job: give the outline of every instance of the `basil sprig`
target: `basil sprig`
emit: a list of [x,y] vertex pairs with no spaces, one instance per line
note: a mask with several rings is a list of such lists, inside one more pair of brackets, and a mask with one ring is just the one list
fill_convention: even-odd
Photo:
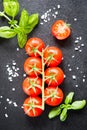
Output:
[[[0,27],[0,37],[5,38],[11,38],[15,36],[17,36],[18,42],[19,47],[22,48],[23,48],[26,43],[27,39],[27,35],[31,32],[38,23],[39,19],[39,15],[37,13],[30,15],[29,14],[27,11],[28,10],[23,9],[21,13],[21,15],[19,21],[17,20],[15,20],[15,16],[18,14],[20,6],[18,0],[3,0],[3,3],[4,11],[1,12],[0,10],[0,15],[1,17],[5,17],[8,21],[9,26],[4,26]],[[10,15],[10,19],[9,17]]]
[[59,115],[60,115],[60,119],[61,121],[65,121],[68,115],[68,111],[71,110],[79,110],[84,108],[86,104],[86,100],[80,100],[72,102],[73,100],[74,92],[70,92],[66,97],[64,103],[60,105],[59,106],[54,108],[50,111],[48,115],[49,119],[51,119]]

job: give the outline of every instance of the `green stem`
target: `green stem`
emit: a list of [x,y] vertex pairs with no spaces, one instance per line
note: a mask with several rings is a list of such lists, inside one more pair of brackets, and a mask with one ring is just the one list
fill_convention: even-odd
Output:
[[4,17],[9,21],[11,21],[11,20],[8,16],[4,14],[5,13],[0,11],[0,15]]
[[43,111],[45,107],[44,98],[44,80],[45,82],[44,77],[44,67],[45,67],[43,54],[44,52],[44,50],[42,50],[42,57],[41,55],[42,59],[42,107]]
[[[5,13],[0,11],[0,16],[2,16],[8,20],[10,23],[12,21]],[[19,27],[17,26],[19,25],[15,24],[16,27]]]

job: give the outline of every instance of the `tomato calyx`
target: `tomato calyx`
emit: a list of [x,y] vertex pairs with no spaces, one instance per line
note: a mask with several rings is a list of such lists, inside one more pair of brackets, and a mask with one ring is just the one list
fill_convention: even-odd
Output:
[[51,89],[46,88],[49,94],[49,95],[44,97],[46,101],[48,98],[51,98],[52,102],[55,98],[62,98],[59,96],[57,96],[58,91],[58,87],[56,87],[54,91],[54,89],[49,90]]
[[38,101],[34,100],[35,99],[30,98],[30,102],[26,104],[23,104],[23,106],[30,107],[26,109],[28,110],[24,113],[26,114],[30,112],[32,110],[35,117],[35,108],[41,109],[43,108],[39,105],[35,105],[38,104]]
[[41,86],[37,84],[37,81],[38,77],[36,77],[34,81],[31,79],[27,79],[29,80],[29,84],[30,84],[28,88],[27,87],[28,90],[32,88],[36,94],[36,90],[35,87],[39,88],[40,90],[41,88]]
[[45,81],[49,79],[49,84],[47,85],[50,85],[52,81],[55,81],[58,85],[58,81],[56,79],[57,74],[52,73],[51,72],[49,76],[45,76]]
[[45,59],[45,65],[46,63],[48,67],[53,59],[55,61],[58,62],[54,57],[56,55],[54,54],[49,53],[47,58],[43,58]]
[[40,74],[42,74],[41,69],[37,67],[36,62],[34,65],[30,65],[28,66],[32,69],[28,72],[31,73],[29,72],[34,72],[36,76],[38,76],[37,73],[38,72]]
[[41,46],[39,45],[38,44],[35,48],[33,45],[30,45],[31,49],[30,54],[33,53],[34,53],[35,57],[37,54],[38,53],[41,57],[41,52],[37,49]]

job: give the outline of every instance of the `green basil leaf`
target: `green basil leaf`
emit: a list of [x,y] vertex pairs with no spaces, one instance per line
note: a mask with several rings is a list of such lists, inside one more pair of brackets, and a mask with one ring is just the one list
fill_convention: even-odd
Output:
[[86,104],[86,100],[82,100],[80,101],[74,101],[71,105],[71,109],[76,110],[83,109],[84,108]]
[[68,104],[72,103],[73,98],[74,94],[74,92],[70,92],[66,97],[64,102],[66,103],[64,104]]
[[17,37],[18,41],[18,44],[20,48],[23,48],[26,43],[27,39],[27,35],[23,33],[19,32],[21,33],[18,33]]
[[8,15],[14,18],[18,13],[19,11],[19,5],[18,0],[3,0],[4,12]]
[[57,116],[61,113],[61,108],[59,107],[57,107],[53,109],[49,112],[48,116],[50,120],[51,119]]
[[61,113],[60,115],[60,119],[61,121],[65,121],[67,117],[67,108],[64,108]]
[[29,16],[29,20],[28,23],[31,28],[33,28],[37,25],[39,20],[38,16],[40,15],[36,14],[31,14],[33,15]]
[[0,27],[0,37],[5,38],[11,38],[15,36],[16,34],[16,33],[13,28],[12,30],[11,28],[7,26],[2,26],[4,27]]
[[21,13],[20,21],[19,22],[19,26],[24,27],[26,27],[28,24],[29,18],[29,14],[28,13],[24,8]]

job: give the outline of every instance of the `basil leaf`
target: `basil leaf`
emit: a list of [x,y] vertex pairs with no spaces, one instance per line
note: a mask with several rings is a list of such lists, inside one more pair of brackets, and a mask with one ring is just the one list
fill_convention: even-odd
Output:
[[61,113],[61,108],[59,107],[61,106],[57,107],[51,110],[48,115],[49,119],[53,118],[57,116]]
[[19,22],[19,26],[24,27],[26,27],[28,25],[29,15],[28,13],[24,8],[21,13],[20,21]]
[[66,97],[64,102],[66,103],[64,104],[68,104],[72,103],[73,98],[74,94],[74,92],[70,92]]
[[27,35],[23,33],[19,32],[21,33],[18,33],[17,37],[18,41],[18,44],[20,48],[23,48],[26,43],[27,39]]
[[11,38],[15,36],[16,34],[16,33],[13,28],[12,30],[11,28],[7,26],[2,26],[4,27],[0,27],[0,37],[5,38]]
[[39,20],[38,15],[39,14],[31,14],[33,15],[29,16],[29,20],[28,23],[31,28],[33,28],[37,25]]
[[60,113],[60,119],[61,121],[65,121],[67,117],[67,108],[64,108],[62,111],[61,115]]
[[84,108],[86,104],[86,100],[82,100],[80,101],[74,101],[71,105],[71,109],[76,110],[83,109]]
[[19,5],[18,0],[3,0],[4,12],[8,15],[14,18],[18,13],[19,11]]

